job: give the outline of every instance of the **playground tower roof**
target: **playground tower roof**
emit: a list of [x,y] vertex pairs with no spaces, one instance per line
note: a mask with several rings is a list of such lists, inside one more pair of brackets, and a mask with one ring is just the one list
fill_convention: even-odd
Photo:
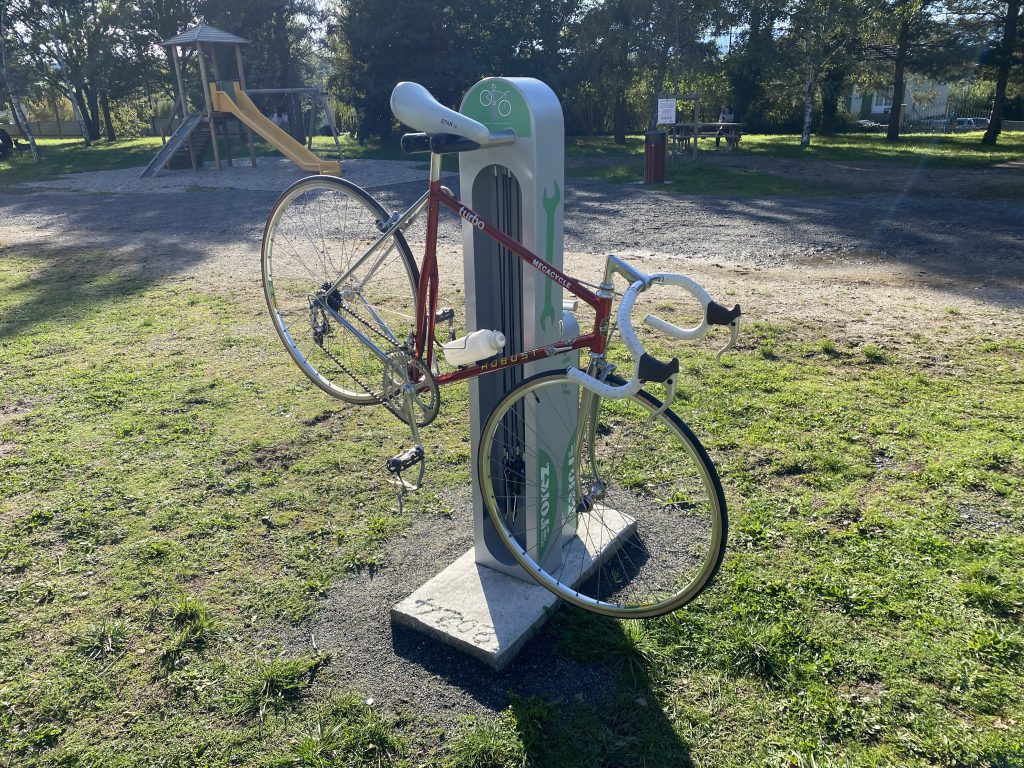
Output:
[[201,23],[181,33],[162,42],[161,46],[184,45],[199,43],[249,44],[250,41],[224,31],[205,23]]

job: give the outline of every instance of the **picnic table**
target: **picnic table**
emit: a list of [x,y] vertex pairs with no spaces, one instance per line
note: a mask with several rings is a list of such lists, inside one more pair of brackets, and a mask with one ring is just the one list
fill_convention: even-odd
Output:
[[689,149],[691,140],[695,141],[701,138],[722,138],[726,140],[727,149],[731,150],[737,147],[741,137],[741,123],[732,122],[728,123],[718,122],[699,123],[695,134],[695,123],[678,123],[672,127],[671,135],[676,148],[685,150]]

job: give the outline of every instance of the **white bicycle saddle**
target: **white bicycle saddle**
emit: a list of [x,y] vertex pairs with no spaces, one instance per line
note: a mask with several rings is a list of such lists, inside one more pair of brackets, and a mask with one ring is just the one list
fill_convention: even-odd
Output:
[[483,124],[444,106],[435,100],[426,88],[414,82],[400,82],[395,86],[390,99],[391,109],[398,120],[416,130],[430,134],[455,134],[483,146],[492,146],[514,142],[516,133],[511,129],[492,132]]

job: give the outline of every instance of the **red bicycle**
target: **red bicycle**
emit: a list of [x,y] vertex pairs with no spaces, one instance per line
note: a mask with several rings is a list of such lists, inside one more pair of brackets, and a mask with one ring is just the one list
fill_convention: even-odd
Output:
[[[263,286],[273,323],[290,356],[308,378],[328,394],[355,405],[381,404],[413,429],[414,446],[387,462],[389,471],[409,490],[421,484],[426,460],[418,430],[432,422],[440,407],[439,387],[577,350],[589,350],[587,366],[545,372],[528,378],[501,399],[483,425],[476,459],[483,502],[504,544],[528,573],[558,596],[585,609],[617,617],[648,617],[672,611],[693,599],[711,581],[723,558],[727,531],[726,505],[718,475],[702,444],[670,407],[678,380],[679,359],[664,363],[647,354],[632,325],[631,312],[639,294],[658,284],[681,286],[700,303],[701,321],[685,329],[649,314],[642,322],[677,339],[696,339],[716,325],[731,327],[730,347],[735,340],[740,307],[726,308],[714,302],[702,287],[685,275],[645,273],[610,255],[601,280],[594,288],[556,268],[478,215],[441,184],[442,155],[514,143],[512,130],[496,132],[436,102],[423,86],[401,82],[392,93],[392,108],[399,120],[421,132],[402,136],[403,150],[430,153],[429,189],[404,212],[390,214],[362,188],[340,178],[313,175],[294,184],[277,200],[265,227],[262,250]],[[586,333],[535,349],[503,350],[488,358],[441,373],[434,360],[441,343],[434,337],[437,324],[452,321],[453,310],[438,310],[437,231],[440,208],[448,209],[595,310],[594,324]],[[633,360],[630,380],[618,378],[605,353],[617,329]],[[426,208],[426,249],[418,269],[402,231]],[[629,283],[613,317],[615,274]],[[642,388],[647,381],[664,385],[664,402]],[[414,483],[401,478],[414,467],[419,475]]]

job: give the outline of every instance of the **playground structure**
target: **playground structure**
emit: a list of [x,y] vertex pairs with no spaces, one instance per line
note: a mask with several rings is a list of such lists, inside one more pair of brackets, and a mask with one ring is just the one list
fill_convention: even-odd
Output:
[[[181,116],[181,122],[141,174],[145,178],[153,176],[175,161],[189,163],[194,170],[202,166],[202,153],[211,145],[215,168],[222,171],[221,149],[218,136],[220,127],[227,149],[225,160],[231,166],[230,136],[226,123],[228,117],[236,118],[244,127],[252,166],[256,167],[256,156],[252,133],[256,133],[304,171],[319,174],[341,175],[340,161],[323,160],[311,151],[318,110],[323,110],[340,158],[341,149],[334,117],[322,88],[312,87],[246,90],[241,50],[249,41],[207,24],[202,23],[160,43],[170,51],[178,94],[170,117]],[[293,95],[311,98],[306,145],[297,141],[285,130],[263,114],[249,95]],[[203,110],[191,113],[182,72],[182,58],[177,50],[195,46],[203,97]],[[237,79],[222,80],[220,56],[228,45],[233,47]],[[209,79],[208,61],[213,73],[213,82]]]

